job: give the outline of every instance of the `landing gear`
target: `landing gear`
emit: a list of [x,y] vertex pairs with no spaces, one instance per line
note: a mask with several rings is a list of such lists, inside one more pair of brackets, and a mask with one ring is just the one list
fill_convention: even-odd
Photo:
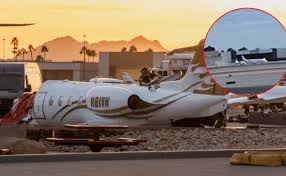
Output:
[[172,126],[181,127],[200,127],[209,126],[217,128],[222,128],[226,126],[226,121],[225,116],[223,112],[222,112],[210,117],[204,117],[192,118],[188,118],[177,120],[175,120],[171,122]]
[[226,127],[226,123],[225,114],[221,112],[221,113],[216,114],[214,117],[215,121],[213,126],[216,128],[222,128]]

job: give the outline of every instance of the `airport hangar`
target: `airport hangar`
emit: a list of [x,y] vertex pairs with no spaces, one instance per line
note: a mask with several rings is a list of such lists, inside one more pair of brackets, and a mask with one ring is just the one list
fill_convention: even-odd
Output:
[[235,63],[236,59],[238,61],[242,61],[242,56],[243,56],[247,59],[260,59],[264,58],[268,61],[285,61],[286,59],[286,48],[278,48],[262,49],[248,50],[234,51],[236,50],[221,52],[223,51],[218,51],[214,48],[211,50],[209,49],[210,47],[206,48],[205,49],[205,53],[206,61],[208,66],[211,67],[216,65],[216,62],[220,62],[223,61],[223,57],[224,58],[229,62]]
[[109,77],[113,78],[122,79],[122,74],[123,72],[127,72],[132,76],[134,80],[139,80],[140,75],[141,73],[140,71],[143,66],[146,66],[151,68],[154,67],[160,67],[161,65],[162,60],[164,60],[166,55],[166,52],[99,52],[99,76],[102,77]]
[[87,81],[92,78],[94,78],[97,74],[98,76],[98,63],[94,63],[88,62],[84,64],[83,62],[38,62],[40,70],[41,70],[42,80],[43,82],[47,80],[63,80],[68,79],[66,80],[81,81],[85,80]]

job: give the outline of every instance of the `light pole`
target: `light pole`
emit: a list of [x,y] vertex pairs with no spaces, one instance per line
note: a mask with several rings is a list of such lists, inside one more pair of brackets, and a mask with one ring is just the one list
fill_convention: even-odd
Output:
[[2,41],[3,39],[3,59],[5,59],[5,40],[7,39],[3,38]]
[[85,69],[86,65],[85,66],[86,62],[86,58],[85,56],[86,54],[86,50],[85,41],[86,35],[85,34],[83,35],[84,41],[84,46],[83,50],[84,54],[83,52],[84,56],[84,60],[83,71],[83,81],[85,81],[85,73],[86,69],[85,71],[86,67]]

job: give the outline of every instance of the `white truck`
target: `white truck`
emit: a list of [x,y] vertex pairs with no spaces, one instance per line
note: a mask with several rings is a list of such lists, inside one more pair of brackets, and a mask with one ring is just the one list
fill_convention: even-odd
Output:
[[37,63],[26,62],[1,62],[0,65],[0,117],[6,114],[11,108],[15,99],[20,97],[24,92],[32,92],[37,91],[40,86],[42,82],[41,73],[39,67]]

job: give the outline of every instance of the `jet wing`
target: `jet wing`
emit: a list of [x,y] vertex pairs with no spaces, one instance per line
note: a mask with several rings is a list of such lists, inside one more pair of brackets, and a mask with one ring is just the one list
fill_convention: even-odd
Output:
[[87,130],[94,129],[125,129],[129,127],[126,125],[96,125],[80,124],[64,124],[64,127],[68,128],[77,129],[89,129]]
[[232,98],[228,99],[228,105],[248,104],[260,104],[277,103],[281,103],[286,102],[286,86],[277,86],[272,89],[264,93],[260,94],[256,96],[252,96],[248,97],[247,96]]
[[234,105],[247,104],[249,101],[248,97],[239,97],[237,98],[233,98],[228,100],[228,105],[230,106]]

